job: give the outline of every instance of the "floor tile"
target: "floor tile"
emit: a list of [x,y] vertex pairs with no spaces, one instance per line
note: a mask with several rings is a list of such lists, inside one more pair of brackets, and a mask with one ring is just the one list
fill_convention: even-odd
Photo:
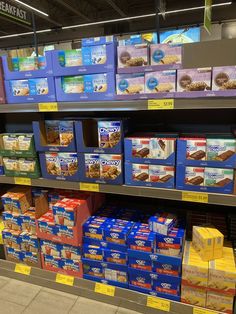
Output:
[[15,303],[9,302],[5,300],[0,300],[0,312],[4,314],[4,313],[11,314],[19,314],[23,313],[23,311],[25,308],[26,307]]
[[41,287],[12,279],[2,287],[0,291],[0,299],[15,303],[20,305],[27,306],[41,289]]
[[10,281],[10,278],[5,277],[1,276],[0,277],[0,289],[6,284]]
[[110,314],[114,314],[117,312],[118,308],[115,306],[100,302],[95,301],[90,299],[82,298],[84,297],[79,297],[75,304],[69,313],[72,314],[105,314],[103,313]]
[[78,299],[78,296],[71,294],[67,293],[52,289],[46,288],[42,288],[42,290],[40,291],[45,292],[55,294],[59,296],[63,296],[71,299],[75,301]]
[[40,291],[40,292],[32,302],[26,309],[23,314],[43,314],[41,313],[50,314],[68,314],[69,311],[72,307],[76,301],[76,298],[66,297],[60,294],[55,293],[51,293],[47,291]]

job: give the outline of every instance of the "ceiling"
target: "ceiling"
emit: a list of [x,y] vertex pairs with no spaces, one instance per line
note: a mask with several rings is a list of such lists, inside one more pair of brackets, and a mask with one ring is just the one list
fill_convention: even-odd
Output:
[[[87,36],[92,36],[124,33],[155,29],[155,17],[149,17],[141,19],[103,24],[64,30],[61,27],[81,24],[113,19],[123,18],[138,15],[150,14],[155,12],[155,0],[59,0],[21,0],[25,3],[47,13],[48,17],[36,13],[35,18],[37,30],[52,29],[54,31],[38,34],[38,42],[43,43],[56,42],[81,38]],[[167,15],[166,18],[160,17],[160,28],[177,27],[183,25],[195,25],[203,22],[203,14],[204,10],[183,12]],[[0,36],[6,36],[11,34],[22,33],[32,31],[31,27],[17,23],[7,19],[0,15]],[[236,20],[236,0],[233,0],[231,5],[213,8],[213,20],[219,22],[226,20]],[[194,7],[204,5],[205,0],[166,0],[166,11]],[[31,45],[33,42],[32,36],[21,35],[17,37],[0,39],[0,47],[15,47],[25,45]],[[214,4],[225,2],[229,0],[213,0]],[[13,4],[15,0],[11,0]]]

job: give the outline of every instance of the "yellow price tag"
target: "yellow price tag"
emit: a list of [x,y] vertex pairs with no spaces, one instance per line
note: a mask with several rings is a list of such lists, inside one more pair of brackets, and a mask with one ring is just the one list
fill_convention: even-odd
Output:
[[58,106],[57,102],[51,102],[47,103],[38,103],[38,106],[39,112],[53,112],[58,111]]
[[62,274],[58,273],[57,272],[56,278],[56,282],[58,283],[67,285],[72,286],[74,285],[74,277],[72,276]]
[[97,293],[98,293],[110,296],[114,296],[115,294],[115,287],[100,283],[96,283],[95,286],[95,290],[93,290]]
[[195,192],[187,192],[183,191],[182,194],[182,200],[185,201],[193,202],[208,203],[208,195],[207,193]]
[[31,183],[31,179],[29,178],[18,177],[14,177],[14,180],[15,184],[23,185],[27,185],[29,186],[33,185]]
[[26,275],[30,275],[31,269],[31,267],[23,264],[16,264],[15,268],[15,272]]
[[0,244],[3,244],[2,232],[4,229],[5,228],[4,225],[3,221],[0,221]]
[[170,311],[170,301],[165,300],[157,297],[152,296],[148,296],[147,299],[147,306],[152,308],[168,312]]
[[148,110],[167,110],[174,109],[174,99],[152,99],[148,100]]
[[80,190],[88,191],[93,192],[99,192],[99,184],[87,183],[80,183]]
[[193,310],[193,314],[213,314],[217,313],[217,312],[209,310],[202,308],[195,308],[194,306]]

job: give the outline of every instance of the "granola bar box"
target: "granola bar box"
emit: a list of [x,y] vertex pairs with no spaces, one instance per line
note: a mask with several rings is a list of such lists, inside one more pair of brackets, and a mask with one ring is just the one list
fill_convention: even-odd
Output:
[[[199,91],[200,92],[206,92],[211,90],[211,79],[212,73],[211,68],[194,68],[192,69],[181,69],[177,70],[177,92],[185,92],[192,93],[191,97],[195,91],[195,95],[200,95]],[[196,94],[197,91],[198,93]]]
[[118,67],[119,68],[129,67],[142,66],[148,65],[149,61],[148,54],[148,46],[145,44],[136,44],[138,45],[119,46],[117,47]]
[[223,91],[234,90],[236,93],[236,66],[224,66],[222,67],[213,67],[212,78],[212,90],[215,91]]
[[143,74],[137,73],[139,74],[117,74],[116,77],[116,89],[117,95],[127,95],[142,94],[144,93],[145,85],[145,81],[144,74]]
[[151,65],[181,65],[182,63],[182,48],[180,45],[162,44],[153,44],[151,45],[150,46],[150,61]]
[[145,73],[145,93],[158,93],[175,92],[176,88],[176,71],[174,70],[171,70],[167,71],[159,71],[147,73]]

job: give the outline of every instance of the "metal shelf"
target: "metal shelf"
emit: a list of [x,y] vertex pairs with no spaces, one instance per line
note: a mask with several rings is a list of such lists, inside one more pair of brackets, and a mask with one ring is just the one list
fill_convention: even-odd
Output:
[[[121,185],[112,185],[100,184],[96,186],[98,187],[98,191],[104,193],[109,193],[114,194],[144,197],[162,199],[167,199],[171,200],[184,201],[182,198],[183,196],[183,192],[189,192],[185,191],[173,189],[150,188],[148,187],[140,187]],[[31,179],[31,185],[36,187],[57,188],[73,190],[80,190],[80,182],[72,182],[68,181],[52,180],[41,178],[37,179]],[[207,193],[200,193],[208,196],[208,203],[211,204],[221,205],[228,206],[236,206],[236,195],[227,194]],[[0,183],[5,184],[16,184],[13,177],[0,176]],[[190,194],[194,195],[195,191]]]
[[[15,272],[16,263],[11,262],[4,260],[0,260],[0,275],[12,278],[26,282],[38,285],[76,295],[125,308],[147,314],[161,314],[166,313],[164,311],[147,307],[147,301],[148,295],[126,289],[115,287],[115,293],[114,297],[94,292],[96,283],[88,280],[77,278],[74,279],[74,285],[70,286],[62,284],[56,282],[56,273],[33,267],[31,269],[30,275],[25,275]],[[157,298],[160,300],[170,301],[170,309],[169,313],[178,314],[194,314],[194,307],[186,304],[165,299]],[[216,314],[221,312],[211,311]],[[201,308],[195,307],[195,309],[203,309]]]
[[[123,100],[119,101],[77,102],[58,102],[58,112],[78,112],[101,111],[137,111],[148,110],[148,100],[144,99],[138,100]],[[195,109],[229,109],[236,108],[236,97],[206,97],[204,98],[180,98],[174,100],[174,110]],[[25,103],[23,104],[0,104],[0,113],[21,113],[40,112],[39,110],[38,103]]]

